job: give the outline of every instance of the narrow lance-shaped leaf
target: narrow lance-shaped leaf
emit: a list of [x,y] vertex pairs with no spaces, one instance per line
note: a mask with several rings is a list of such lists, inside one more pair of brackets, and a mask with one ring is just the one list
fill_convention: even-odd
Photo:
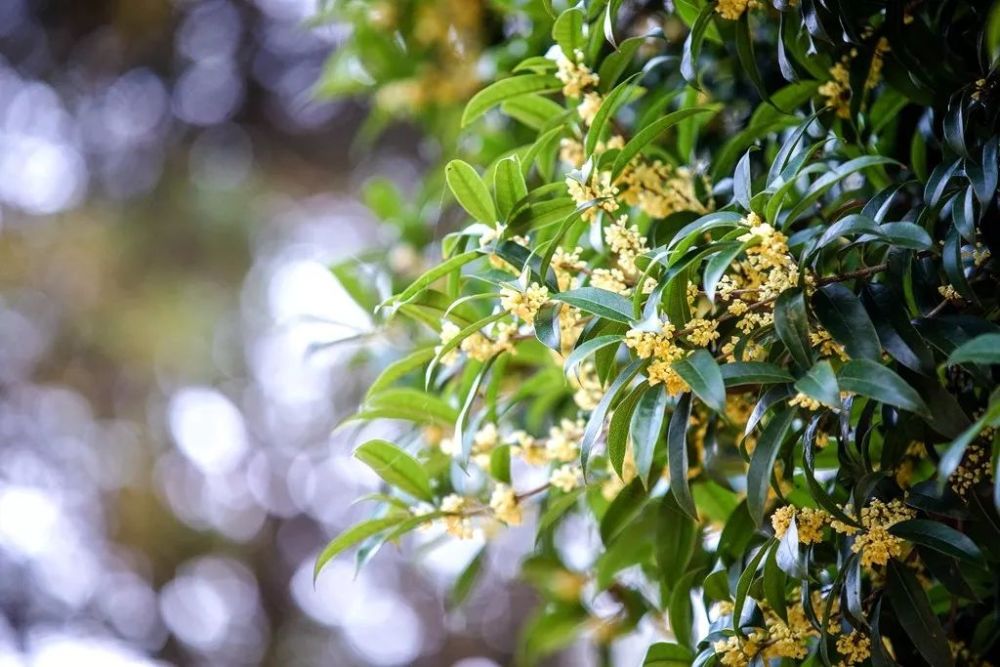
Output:
[[592,412],[586,426],[580,446],[581,458],[581,467],[586,474],[591,451],[603,429],[604,421],[612,403],[620,392],[638,373],[645,361],[637,359],[631,362],[618,376],[605,393],[601,400]]
[[988,333],[977,336],[957,347],[948,357],[948,366],[965,363],[1000,364],[1000,334]]
[[928,408],[919,394],[897,374],[886,366],[870,360],[856,359],[848,362],[841,368],[838,378],[839,385],[842,390],[852,392],[901,409],[920,414],[927,414]]
[[905,566],[892,559],[888,565],[888,596],[898,621],[919,652],[932,666],[951,667],[954,663],[945,632],[933,610],[921,585],[912,572]]
[[809,339],[809,327],[804,298],[801,290],[793,289],[784,292],[779,296],[775,304],[774,321],[775,330],[782,342],[788,350],[797,366],[802,370],[810,369],[814,361]]
[[376,439],[364,443],[354,451],[354,456],[367,465],[389,485],[400,489],[413,497],[426,501],[433,501],[433,493],[431,489],[429,476],[421,463],[405,451],[386,441]]
[[666,419],[666,414],[669,396],[663,387],[658,385],[643,394],[632,417],[631,431],[634,450],[634,456],[637,474],[642,481],[644,485],[648,485],[657,444],[663,435],[663,426]]
[[787,408],[775,413],[761,434],[751,457],[747,478],[747,506],[751,517],[756,525],[760,525],[763,521],[772,472],[780,448],[795,418],[796,410]]
[[360,542],[398,524],[403,520],[404,515],[380,518],[366,520],[352,526],[341,533],[337,537],[330,541],[317,558],[314,567],[313,580],[317,578],[320,572],[327,563],[343,551]]
[[691,405],[691,393],[686,393],[680,399],[670,419],[667,436],[668,448],[668,464],[670,483],[670,488],[681,510],[697,521],[698,513],[691,492],[688,479],[689,466],[687,448],[687,433],[690,419]]
[[718,364],[707,350],[699,349],[684,358],[673,363],[672,367],[690,387],[693,392],[710,408],[720,414],[725,412],[726,395],[724,381]]
[[624,297],[616,293],[596,287],[582,287],[577,289],[568,291],[553,295],[552,299],[563,302],[589,313],[608,319],[628,324],[632,319],[633,312],[630,302]]
[[836,341],[844,345],[849,356],[853,359],[866,359],[877,361],[880,357],[881,351],[876,330],[861,302],[855,294],[843,285],[834,283],[822,287],[814,293],[812,302],[816,314],[822,324]]

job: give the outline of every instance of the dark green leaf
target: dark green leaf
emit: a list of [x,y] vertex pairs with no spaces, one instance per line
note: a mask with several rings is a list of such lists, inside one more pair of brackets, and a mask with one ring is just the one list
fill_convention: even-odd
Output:
[[796,410],[785,408],[774,414],[761,434],[751,457],[747,478],[747,506],[754,523],[759,526],[763,521],[772,472],[779,451],[796,415]]
[[775,304],[774,323],[776,333],[791,355],[797,366],[803,371],[813,367],[813,356],[809,339],[809,329],[805,303],[802,291],[798,289],[791,289],[784,292],[779,296]]
[[698,396],[706,406],[719,413],[725,413],[726,397],[725,383],[718,364],[713,357],[707,350],[699,349],[672,364],[673,368],[690,387],[694,394]]
[[904,565],[891,559],[888,565],[888,596],[898,621],[922,656],[934,667],[950,667],[954,664],[945,632],[933,610],[921,585],[913,573]]
[[794,384],[796,390],[831,407],[840,407],[840,394],[836,376],[829,361],[823,360],[815,365]]
[[670,419],[667,436],[668,450],[668,463],[670,483],[670,488],[681,510],[690,517],[697,520],[698,514],[691,493],[688,478],[689,468],[687,446],[687,433],[690,419],[691,405],[691,393],[686,393],[680,399]]
[[856,393],[886,404],[919,414],[926,414],[929,410],[920,395],[896,373],[887,367],[870,360],[856,359],[848,362],[841,368],[838,378],[839,385],[842,390]]

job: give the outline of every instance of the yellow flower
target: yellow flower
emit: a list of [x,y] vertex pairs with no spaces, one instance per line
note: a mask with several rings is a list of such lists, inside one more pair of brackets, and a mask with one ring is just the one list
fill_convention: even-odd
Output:
[[497,519],[509,525],[520,525],[522,521],[522,512],[516,495],[514,491],[510,486],[503,484],[497,484],[491,496],[490,505]]
[[593,173],[589,183],[583,183],[567,176],[565,181],[570,195],[578,206],[594,200],[600,200],[596,205],[585,210],[581,217],[586,220],[593,220],[600,208],[611,214],[619,209],[619,205],[615,198],[618,193],[618,188],[611,184],[611,174],[607,171]]
[[523,292],[509,286],[502,286],[500,292],[501,297],[500,304],[504,310],[520,318],[528,324],[533,324],[536,315],[540,308],[545,304],[548,299],[549,292],[547,287],[541,286],[535,281]]
[[830,515],[821,509],[807,508],[798,511],[798,515],[796,520],[798,532],[799,541],[804,544],[814,544],[822,542],[823,539],[822,530],[824,526],[830,519]]
[[851,634],[842,636],[837,639],[836,646],[837,651],[843,657],[845,665],[853,665],[861,663],[868,659],[871,647],[870,638],[860,632],[855,630]]
[[659,360],[651,364],[647,370],[648,381],[651,386],[661,383],[664,383],[667,393],[671,396],[676,396],[685,392],[689,391],[690,388],[686,381],[673,369],[671,361]]
[[720,0],[714,9],[722,18],[729,20],[737,20],[749,9],[754,9],[760,6],[759,0]]
[[694,318],[688,324],[688,328],[692,330],[687,334],[687,339],[694,345],[702,347],[706,347],[719,338],[720,334],[716,329],[719,323],[715,320],[700,318]]
[[851,90],[850,85],[850,74],[846,65],[842,62],[838,62],[829,70],[831,79],[820,86],[817,91],[826,98],[827,106],[833,109],[838,117],[846,119],[850,117]]
[[789,406],[800,406],[807,410],[814,411],[818,410],[822,407],[822,403],[816,399],[808,396],[802,392],[798,392],[789,402]]
[[597,374],[593,362],[586,362],[580,366],[579,374],[570,374],[567,379],[574,390],[574,401],[582,410],[589,411],[594,409],[604,395],[604,387]]
[[630,289],[625,279],[625,275],[621,269],[608,269],[601,268],[593,270],[590,279],[590,285],[596,287],[623,295],[629,295]]
[[783,539],[795,515],[795,508],[791,505],[786,505],[775,510],[771,517],[771,522],[775,535],[779,539]]
[[579,467],[574,464],[565,464],[552,472],[550,476],[549,483],[553,486],[567,493],[579,486],[581,475]]
[[512,455],[518,456],[528,464],[537,466],[547,463],[548,460],[545,445],[524,431],[514,431],[509,437],[509,440],[514,443],[511,448]]
[[550,428],[548,441],[546,447],[546,453],[549,461],[553,461],[567,463],[575,460],[579,455],[579,444],[583,437],[585,425],[584,421],[580,419],[575,421],[563,418],[558,425]]
[[596,92],[589,92],[584,95],[583,101],[577,106],[577,111],[585,125],[590,126],[594,119],[602,104],[603,100],[602,96]]
[[444,517],[444,523],[446,531],[450,534],[461,539],[471,539],[474,535],[471,519],[463,514],[468,507],[469,503],[468,499],[454,494],[450,494],[443,499],[441,505],[441,511],[450,514]]
[[940,286],[938,288],[939,294],[947,300],[953,302],[961,302],[964,300],[952,284]]
[[583,166],[585,159],[585,154],[583,144],[576,140],[571,138],[562,138],[560,141],[560,160],[578,169]]
[[578,98],[586,88],[598,85],[600,77],[582,62],[583,52],[577,49],[574,54],[575,60],[571,60],[562,52],[557,59],[557,69],[556,76],[559,81],[563,83],[563,94],[569,97]]

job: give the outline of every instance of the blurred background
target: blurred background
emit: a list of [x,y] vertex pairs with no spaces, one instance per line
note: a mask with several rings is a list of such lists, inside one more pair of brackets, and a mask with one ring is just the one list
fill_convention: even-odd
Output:
[[[328,267],[356,256],[376,257],[399,276],[420,270],[420,246],[433,231],[377,224],[363,201],[376,183],[376,204],[413,188],[437,149],[412,125],[396,122],[360,151],[354,138],[374,134],[365,100],[321,102],[312,93],[326,60],[350,34],[349,25],[309,23],[319,8],[311,0],[0,0],[0,666],[235,665],[412,665],[474,667],[508,664],[519,622],[534,600],[516,577],[516,554],[530,547],[530,528],[508,531],[486,564],[489,573],[460,610],[445,609],[450,583],[481,546],[426,538],[404,551],[386,546],[357,577],[350,558],[332,563],[313,587],[313,558],[332,535],[364,514],[350,501],[377,488],[377,479],[349,455],[358,430],[334,427],[354,409],[368,379],[403,347],[385,336],[371,337],[368,311],[355,305]],[[400,104],[399,91],[389,91],[382,105]],[[583,664],[571,651],[564,664]]]

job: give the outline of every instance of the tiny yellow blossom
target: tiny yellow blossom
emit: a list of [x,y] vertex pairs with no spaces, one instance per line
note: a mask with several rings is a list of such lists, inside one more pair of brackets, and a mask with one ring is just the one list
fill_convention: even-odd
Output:
[[601,268],[593,270],[590,279],[590,285],[602,289],[624,295],[630,294],[630,289],[625,279],[625,275],[621,269],[608,269]]
[[540,308],[545,304],[548,299],[549,292],[547,287],[541,286],[534,281],[526,290],[522,292],[510,286],[502,286],[500,292],[500,305],[506,311],[520,318],[528,324],[532,324]]
[[581,62],[583,55],[582,51],[576,50],[574,54],[575,61],[561,53],[557,59],[557,69],[556,76],[559,81],[563,83],[563,94],[568,97],[579,98],[585,89],[598,85],[600,78],[591,69]]
[[737,20],[749,9],[754,9],[760,6],[759,0],[720,0],[714,9],[722,18],[733,21]]
[[818,400],[807,395],[799,391],[789,402],[789,406],[800,406],[807,410],[814,411],[818,410],[822,407],[822,403]]
[[851,634],[842,636],[837,639],[836,646],[837,651],[843,658],[844,664],[851,665],[860,664],[869,658],[871,645],[870,638],[858,631],[853,631]]
[[548,460],[565,463],[573,461],[579,456],[579,444],[584,434],[585,423],[581,418],[575,421],[563,418],[558,425],[550,428],[546,449]]
[[550,476],[549,483],[553,486],[567,493],[579,486],[581,476],[579,466],[572,464],[565,464],[552,472]]
[[596,92],[589,92],[584,94],[583,101],[577,106],[577,111],[581,119],[585,125],[590,126],[599,110],[602,104],[603,100],[602,96]]
[[611,184],[611,172],[597,172],[592,175],[589,183],[582,183],[568,176],[565,180],[569,194],[578,206],[594,200],[600,200],[596,205],[585,210],[581,217],[586,220],[591,220],[595,218],[599,209],[603,209],[609,213],[613,213],[619,209],[619,205],[615,198],[619,191],[617,187]]
[[790,525],[796,514],[794,506],[790,505],[786,505],[775,510],[771,517],[771,522],[775,535],[779,539],[783,539]]
[[515,526],[522,524],[522,511],[517,496],[514,491],[510,486],[503,484],[497,484],[491,496],[490,503],[490,507],[493,511],[497,519],[509,525]]
[[577,169],[581,168],[585,161],[585,153],[582,143],[572,138],[567,138],[560,139],[560,152],[559,154],[560,160],[568,164]]
[[441,511],[449,514],[444,519],[445,528],[448,533],[460,539],[471,539],[474,535],[471,519],[463,514],[468,509],[469,501],[464,497],[454,494],[450,494],[443,499],[441,505]]
[[716,329],[719,323],[713,319],[695,318],[688,323],[689,332],[686,337],[692,344],[702,347],[706,347],[719,338],[720,334]]

